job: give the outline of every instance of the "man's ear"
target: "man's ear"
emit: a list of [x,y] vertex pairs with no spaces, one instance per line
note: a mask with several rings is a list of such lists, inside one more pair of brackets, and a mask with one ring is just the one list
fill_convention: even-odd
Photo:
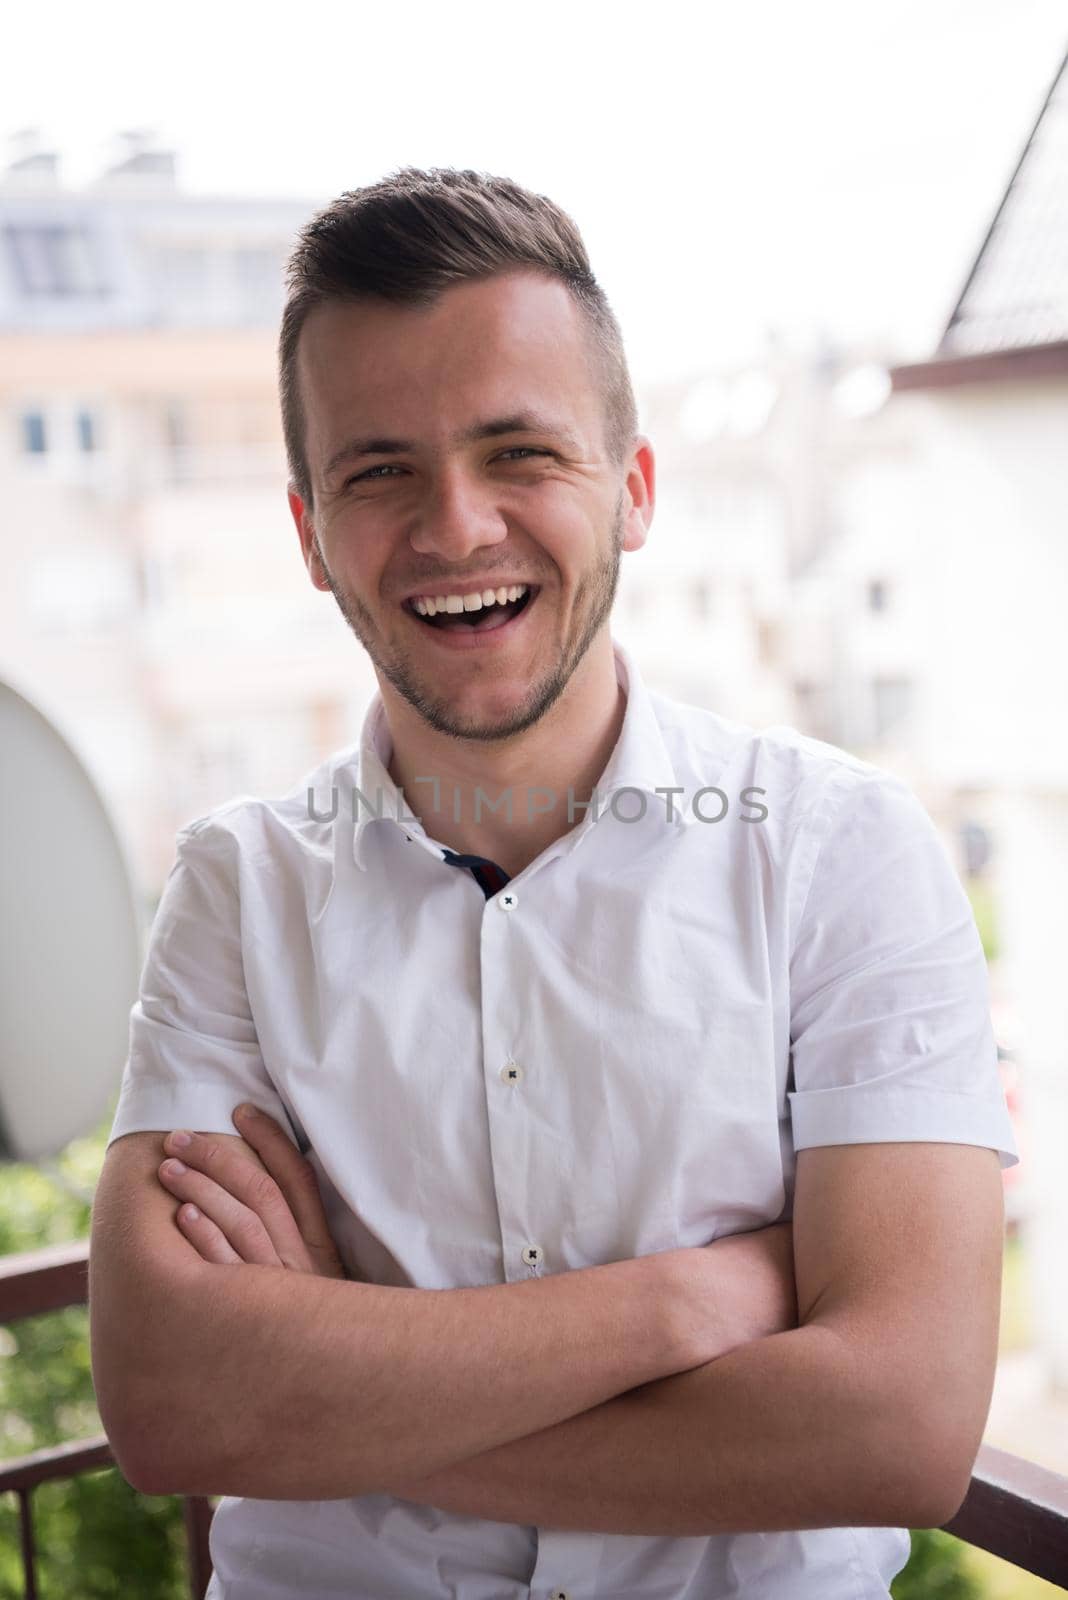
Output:
[[633,453],[624,488],[624,496],[630,499],[630,508],[625,512],[622,550],[627,551],[639,549],[644,545],[655,508],[655,458],[652,444],[646,435],[638,435],[635,440]]
[[291,483],[287,492],[288,503],[297,529],[304,561],[314,586],[322,591],[330,588],[322,562],[316,534],[313,515]]

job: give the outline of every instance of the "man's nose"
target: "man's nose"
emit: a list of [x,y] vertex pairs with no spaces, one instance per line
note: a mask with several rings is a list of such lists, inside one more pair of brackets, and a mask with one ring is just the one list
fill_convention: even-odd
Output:
[[501,542],[509,536],[507,522],[499,507],[493,486],[475,481],[461,468],[445,468],[438,476],[419,508],[410,537],[412,548],[421,553],[432,553],[450,561],[460,561],[477,549]]

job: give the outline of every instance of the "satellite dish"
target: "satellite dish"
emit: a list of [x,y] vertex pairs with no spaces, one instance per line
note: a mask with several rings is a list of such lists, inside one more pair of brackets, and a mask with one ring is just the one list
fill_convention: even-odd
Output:
[[0,747],[4,754],[0,802],[0,906],[0,1161],[43,1162],[98,1126],[121,1079],[128,1048],[129,1012],[140,988],[141,926],[132,878],[118,832],[85,766],[43,712],[9,684],[0,680]]

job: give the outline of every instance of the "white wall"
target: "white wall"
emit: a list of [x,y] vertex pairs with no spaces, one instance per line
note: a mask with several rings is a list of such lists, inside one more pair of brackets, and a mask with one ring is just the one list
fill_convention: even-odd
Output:
[[916,729],[916,756],[934,776],[956,785],[1068,788],[1068,380],[1044,380],[1015,385],[977,385],[924,395],[901,394],[893,403],[915,414],[924,449],[914,477],[912,509],[924,606],[922,718]]

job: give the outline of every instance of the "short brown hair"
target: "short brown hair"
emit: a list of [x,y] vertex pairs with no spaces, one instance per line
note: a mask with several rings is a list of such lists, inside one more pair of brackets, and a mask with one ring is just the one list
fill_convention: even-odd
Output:
[[433,168],[425,171],[409,165],[373,184],[340,195],[301,228],[285,272],[288,292],[281,323],[279,350],[281,412],[291,483],[307,506],[314,500],[304,448],[305,423],[297,378],[297,346],[304,320],[315,306],[328,301],[357,301],[376,297],[398,304],[429,309],[449,285],[527,266],[563,281],[585,317],[604,403],[605,447],[613,465],[620,467],[633,445],[639,423],[619,325],[593,273],[581,235],[573,220],[547,197],[530,192],[509,179],[468,170]]

